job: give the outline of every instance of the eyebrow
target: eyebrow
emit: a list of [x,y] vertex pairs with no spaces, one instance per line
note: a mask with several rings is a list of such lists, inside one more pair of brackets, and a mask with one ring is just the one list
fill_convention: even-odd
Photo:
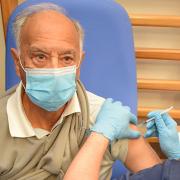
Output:
[[62,51],[58,54],[62,55],[67,54],[71,54],[75,55],[77,53],[73,50],[65,50],[63,51]]
[[[47,54],[51,53],[50,52],[49,49],[45,48],[32,47],[31,46],[29,51],[30,53],[35,52],[41,52]],[[58,51],[58,54],[62,55],[65,54],[71,54],[75,55],[76,53],[77,52],[73,49],[64,49],[60,51]]]
[[32,52],[41,52],[47,54],[48,52],[49,51],[45,48],[39,49],[41,48],[35,47],[30,47],[29,51],[30,55]]

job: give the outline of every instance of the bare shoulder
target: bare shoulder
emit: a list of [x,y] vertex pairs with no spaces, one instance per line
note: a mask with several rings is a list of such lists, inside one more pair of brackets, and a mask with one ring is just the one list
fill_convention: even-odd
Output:
[[[157,164],[161,163],[161,161],[157,154],[156,153],[151,147],[146,140],[142,137],[138,138],[140,139],[129,140],[128,143],[128,152],[125,163],[126,165],[131,171],[136,172],[140,171],[140,170],[151,167]],[[135,130],[138,130],[137,126],[131,125],[131,128]]]

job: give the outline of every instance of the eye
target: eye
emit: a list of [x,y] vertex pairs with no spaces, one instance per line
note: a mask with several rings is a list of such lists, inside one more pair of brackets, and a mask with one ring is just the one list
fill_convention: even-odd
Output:
[[62,57],[62,60],[65,65],[73,64],[74,62],[74,58],[71,56],[66,56]]
[[42,54],[36,54],[34,57],[36,61],[43,61],[47,60],[47,59],[46,55]]

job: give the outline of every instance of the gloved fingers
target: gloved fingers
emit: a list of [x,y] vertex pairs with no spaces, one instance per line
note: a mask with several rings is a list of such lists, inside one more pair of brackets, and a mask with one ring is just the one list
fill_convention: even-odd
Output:
[[127,133],[127,137],[125,138],[134,139],[139,138],[141,135],[139,131],[133,130],[129,128],[128,127]]
[[118,105],[118,108],[122,106],[122,103],[119,101],[115,101],[111,98],[107,98],[104,103],[103,106],[109,106],[110,105],[114,107],[115,109]]
[[154,130],[154,131],[151,136],[154,137],[159,137],[159,133],[156,126],[157,125],[153,126],[152,130],[153,128]]
[[122,106],[122,103],[119,101],[115,101],[112,103],[120,106]]
[[158,131],[160,131],[164,130],[168,127],[169,128],[174,127],[178,124],[168,115],[170,114],[164,113],[162,115],[159,113],[163,112],[158,110],[157,111],[153,111],[148,114],[149,119],[150,118],[154,117],[155,118],[155,122],[158,129]]
[[154,110],[156,111],[152,111],[147,114],[148,119],[149,118],[152,118],[161,112],[160,110]]
[[144,135],[145,138],[156,136],[157,135],[156,131],[157,133],[157,129],[155,128],[150,128],[152,129],[147,129],[146,133]]
[[113,103],[113,99],[112,98],[108,98],[104,101],[103,106],[104,106],[108,104],[112,104]]
[[113,106],[113,101],[115,101],[111,98],[107,98],[104,102],[101,108],[101,112],[102,111],[106,109],[112,108]]
[[155,114],[154,118],[155,116],[155,122],[158,132],[162,132],[166,130],[167,128],[165,123],[162,117],[161,117],[160,113],[156,113],[158,114]]
[[138,121],[136,116],[135,115],[131,113],[130,122],[131,123],[135,125],[137,125]]
[[163,131],[167,128],[166,125],[163,120],[161,116],[160,111],[153,111],[155,112],[150,112],[148,115],[148,117],[152,118],[153,116],[155,119],[155,123],[158,131]]
[[147,138],[152,137],[153,132],[150,131],[152,130],[150,130],[146,131],[146,133],[144,134],[144,138]]
[[173,127],[177,126],[177,125],[176,121],[172,119],[170,115],[167,113],[165,113],[161,115],[163,119],[165,124],[166,124],[167,127]]
[[156,125],[154,120],[147,122],[146,127],[147,128],[149,129],[153,127],[153,126],[157,126]]
[[123,106],[124,108],[125,109],[130,112],[131,110],[129,106]]

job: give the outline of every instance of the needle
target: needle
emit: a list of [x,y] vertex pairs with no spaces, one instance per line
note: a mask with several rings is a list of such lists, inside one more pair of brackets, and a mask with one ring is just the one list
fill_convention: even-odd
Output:
[[[160,111],[160,115],[164,114],[168,112],[173,109],[173,106],[170,107],[166,109],[161,112]],[[152,118],[148,119],[147,120],[142,122],[142,124],[148,123],[149,122],[155,119],[153,116]]]

